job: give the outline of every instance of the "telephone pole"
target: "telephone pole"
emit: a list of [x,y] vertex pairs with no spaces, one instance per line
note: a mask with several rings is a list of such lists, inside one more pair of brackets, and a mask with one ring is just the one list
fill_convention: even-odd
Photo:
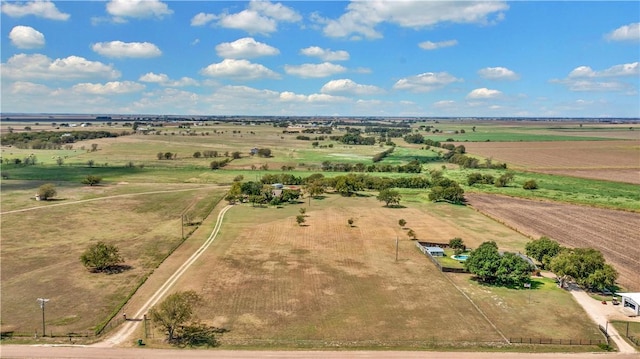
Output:
[[42,335],[43,337],[46,336],[45,327],[45,303],[49,301],[49,299],[45,298],[37,298],[37,301],[40,302],[40,306],[42,310]]

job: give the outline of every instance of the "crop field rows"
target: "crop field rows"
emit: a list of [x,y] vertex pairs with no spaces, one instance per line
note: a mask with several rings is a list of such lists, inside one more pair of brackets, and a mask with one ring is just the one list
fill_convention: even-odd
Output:
[[612,264],[620,274],[619,281],[627,290],[634,291],[640,290],[640,279],[637,274],[640,270],[640,231],[640,214],[632,212],[619,211],[564,204],[520,199],[510,197],[475,194],[470,194],[466,197],[472,206],[482,212],[534,238],[542,236],[547,236],[568,247],[589,247],[597,249],[602,252],[606,260]]

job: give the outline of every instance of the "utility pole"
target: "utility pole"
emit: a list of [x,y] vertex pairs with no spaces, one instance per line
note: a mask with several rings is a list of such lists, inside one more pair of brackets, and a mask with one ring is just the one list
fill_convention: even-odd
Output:
[[45,303],[49,301],[49,299],[45,298],[37,298],[37,301],[40,302],[40,306],[42,310],[42,335],[43,337],[46,336],[45,327]]
[[395,259],[397,263],[398,259],[398,237],[396,237],[396,259]]
[[184,240],[184,214],[182,214],[181,217],[181,232],[182,234],[181,239]]

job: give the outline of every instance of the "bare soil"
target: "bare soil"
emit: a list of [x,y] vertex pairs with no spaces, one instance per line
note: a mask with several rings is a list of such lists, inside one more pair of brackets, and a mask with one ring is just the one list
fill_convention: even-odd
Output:
[[640,184],[640,140],[599,141],[568,141],[546,142],[467,142],[463,143],[468,153],[507,163],[512,167],[538,172],[621,182]]
[[550,202],[529,200],[496,195],[482,194],[467,194],[466,198],[474,208],[491,217],[533,238],[544,236],[550,237],[565,246],[574,247],[592,247],[602,252],[606,260],[614,266],[619,273],[619,283],[629,291],[640,291],[640,245],[640,230],[640,214],[629,212]]

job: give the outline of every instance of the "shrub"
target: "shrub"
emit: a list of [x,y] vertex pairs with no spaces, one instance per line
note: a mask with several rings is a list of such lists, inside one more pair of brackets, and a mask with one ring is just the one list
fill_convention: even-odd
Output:
[[523,185],[523,189],[528,190],[533,190],[538,188],[537,182],[534,180],[527,180]]

